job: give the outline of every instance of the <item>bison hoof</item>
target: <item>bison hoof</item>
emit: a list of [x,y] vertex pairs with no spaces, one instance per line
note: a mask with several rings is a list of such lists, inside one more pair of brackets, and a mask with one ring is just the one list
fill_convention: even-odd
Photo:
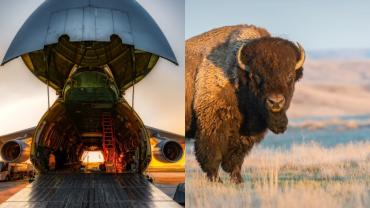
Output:
[[224,182],[221,180],[222,179],[218,177],[217,182],[222,184]]
[[235,184],[240,184],[244,183],[244,181],[242,177],[241,176],[239,177],[231,177],[231,182]]
[[216,176],[218,177],[208,177],[208,178],[210,182],[214,182],[223,183],[223,182],[220,177]]

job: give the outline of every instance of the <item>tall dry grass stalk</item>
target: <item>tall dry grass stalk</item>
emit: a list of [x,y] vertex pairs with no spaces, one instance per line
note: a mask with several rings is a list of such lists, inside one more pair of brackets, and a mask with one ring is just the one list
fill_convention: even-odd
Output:
[[192,151],[187,155],[186,168],[186,199],[187,207],[301,207],[370,207],[370,141],[360,143],[351,143],[343,145],[338,145],[332,148],[325,148],[315,143],[300,145],[293,145],[290,150],[270,149],[256,147],[245,160],[243,168],[245,183],[241,185],[235,185],[230,182],[226,173],[221,171],[221,178],[225,180],[223,184],[209,182],[199,167]]

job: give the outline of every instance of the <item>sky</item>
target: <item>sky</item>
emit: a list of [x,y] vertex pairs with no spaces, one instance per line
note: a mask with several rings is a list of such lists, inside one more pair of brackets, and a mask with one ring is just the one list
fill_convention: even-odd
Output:
[[186,10],[186,39],[216,27],[227,25],[242,24],[252,24],[266,28],[271,33],[275,36],[286,38],[294,41],[298,41],[308,50],[359,49],[370,48],[370,1],[364,0],[281,0],[227,0],[222,1],[208,0],[186,0],[185,6]]
[[[179,62],[179,67],[161,58],[151,73],[145,77],[143,81],[135,85],[135,109],[146,125],[172,132],[184,135],[184,111],[185,107],[184,92],[184,45],[185,21],[184,0],[156,0],[155,4],[152,0],[137,0],[152,16],[160,27],[167,38]],[[47,92],[45,84],[40,81],[29,71],[20,58],[18,58],[8,63],[4,66],[0,66],[0,135],[2,135],[31,127],[36,126],[47,109]],[[0,0],[0,59],[2,60],[12,40],[23,23],[31,14],[44,0]],[[131,104],[131,88],[126,93],[126,98]],[[55,92],[51,91],[51,105],[56,98]]]

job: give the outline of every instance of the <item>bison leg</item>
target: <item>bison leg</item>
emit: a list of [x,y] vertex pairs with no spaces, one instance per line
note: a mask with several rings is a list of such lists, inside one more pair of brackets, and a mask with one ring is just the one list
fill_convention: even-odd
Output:
[[223,160],[221,165],[224,171],[229,173],[231,181],[237,184],[242,183],[243,183],[243,179],[241,175],[241,169],[244,159],[244,157],[236,158],[234,155],[233,157],[225,158]]
[[197,138],[195,142],[195,155],[198,162],[203,171],[206,172],[207,176],[210,181],[219,182],[223,183],[222,182],[222,181],[219,177],[218,172],[222,157],[218,147],[214,145],[209,145],[209,140],[200,138]]
[[237,184],[242,183],[243,183],[243,179],[241,175],[241,168],[244,161],[244,159],[249,150],[250,149],[245,149],[241,147],[237,147],[237,148],[230,149],[230,150],[227,155],[223,157],[221,165],[224,171],[229,173],[231,181]]
[[233,183],[238,184],[243,183],[244,181],[241,175],[241,168],[239,167],[237,168],[235,168],[230,174],[230,179]]

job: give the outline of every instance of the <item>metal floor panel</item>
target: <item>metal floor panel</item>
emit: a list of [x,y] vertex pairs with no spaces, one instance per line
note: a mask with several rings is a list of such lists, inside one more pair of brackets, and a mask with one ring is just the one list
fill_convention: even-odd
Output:
[[149,182],[143,176],[136,174],[125,174],[56,174],[42,175],[37,177],[35,181],[14,195],[5,202],[0,205],[0,208],[21,207],[43,208],[50,207],[57,208],[74,207],[78,208],[82,207],[86,208],[95,207],[99,208],[108,207],[159,207],[163,208],[170,207],[181,207],[169,197]]

